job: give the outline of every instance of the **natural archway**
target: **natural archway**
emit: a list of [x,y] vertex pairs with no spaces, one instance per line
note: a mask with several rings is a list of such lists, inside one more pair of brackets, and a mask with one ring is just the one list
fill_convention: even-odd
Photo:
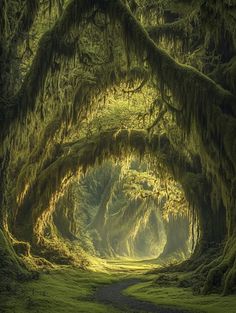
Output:
[[[83,226],[89,231],[97,232],[104,255],[151,255],[157,242],[147,249],[147,236],[152,242],[154,226],[149,229],[144,225],[157,225],[166,235],[160,259],[179,249],[177,234],[191,243],[192,255],[180,264],[168,267],[165,271],[194,271],[188,282],[201,293],[207,294],[216,291],[227,295],[235,292],[236,280],[236,179],[236,110],[235,65],[236,49],[235,26],[235,3],[224,0],[209,4],[199,0],[188,3],[181,1],[147,0],[97,0],[45,1],[11,0],[0,3],[1,33],[1,87],[0,110],[1,114],[0,183],[0,236],[1,274],[7,274],[15,281],[17,277],[30,278],[33,270],[59,263],[72,264],[86,268],[90,260],[78,242],[86,242],[84,234],[78,231],[79,215],[76,205],[98,207],[91,216],[85,209],[88,221]],[[91,202],[85,186],[88,175],[95,176],[97,201]],[[130,168],[130,158],[138,160],[149,169],[144,171]],[[107,182],[99,187],[99,183],[110,161],[113,165],[107,175]],[[155,210],[156,206],[168,215],[165,224]],[[84,185],[77,190],[82,195],[74,197],[73,188],[84,180]],[[123,169],[119,175],[115,175],[115,162]],[[104,170],[96,177],[95,172],[100,164]],[[115,185],[120,208],[115,201]],[[185,216],[181,215],[181,205],[185,207]],[[169,198],[167,184],[172,191]],[[119,223],[125,231],[121,235]],[[108,209],[110,200],[113,208]],[[73,244],[78,241],[77,249]]]

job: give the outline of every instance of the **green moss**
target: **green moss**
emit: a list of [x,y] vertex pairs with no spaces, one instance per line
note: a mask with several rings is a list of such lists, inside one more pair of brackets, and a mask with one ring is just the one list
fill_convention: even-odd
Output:
[[187,50],[187,47],[189,43],[190,35],[192,28],[190,24],[190,22],[187,18],[183,18],[174,22],[162,24],[157,26],[149,27],[147,29],[149,36],[158,44],[160,40],[164,39],[164,40],[173,44],[177,49],[179,42],[182,49],[183,50]]
[[[22,236],[24,234],[25,238],[30,238],[33,228],[37,223],[38,218],[42,217],[43,213],[48,210],[51,199],[57,197],[60,193],[61,184],[64,179],[69,180],[72,176],[81,172],[85,172],[90,167],[102,162],[108,158],[117,158],[123,155],[128,155],[134,152],[142,157],[145,153],[153,155],[155,157],[161,156],[161,158],[165,157],[162,161],[176,178],[177,173],[181,173],[180,167],[184,169],[186,163],[183,157],[172,147],[167,137],[163,136],[159,138],[159,136],[155,136],[150,140],[149,134],[142,130],[112,129],[94,136],[89,139],[83,138],[78,141],[65,146],[64,154],[42,171],[37,178],[24,200],[19,206],[17,219],[21,229],[18,228],[18,235]],[[29,214],[31,207],[34,207],[33,213]],[[172,163],[174,159],[176,163],[175,167]],[[28,222],[25,225],[26,217]],[[21,223],[24,219],[24,225]],[[176,167],[179,170],[175,171]]]
[[116,277],[101,273],[86,272],[66,267],[58,269],[51,270],[49,274],[42,274],[39,280],[26,283],[17,288],[14,295],[9,296],[5,299],[5,303],[1,303],[0,306],[4,311],[6,313],[10,312],[23,313],[35,311],[36,312],[48,312],[52,313],[61,312],[66,312],[71,313],[78,312],[85,313],[89,312],[100,313],[116,313],[121,312],[110,306],[97,303],[95,301],[91,301],[91,297],[95,290],[95,288],[102,284],[108,284],[116,280]]
[[[171,94],[176,104],[172,109],[177,122],[184,134],[191,136],[196,143],[195,148],[200,155],[204,171],[210,173],[211,179],[215,179],[220,195],[217,200],[222,198],[227,211],[229,236],[235,231],[235,199],[234,192],[236,163],[235,159],[236,147],[235,97],[206,76],[193,68],[178,63],[163,50],[158,48],[142,25],[138,22],[121,0],[107,1],[93,1],[76,0],[70,1],[62,16],[49,31],[45,33],[40,41],[37,52],[31,67],[20,89],[13,102],[9,101],[9,115],[5,122],[4,133],[16,119],[21,126],[22,119],[35,110],[37,100],[44,91],[45,84],[56,58],[62,59],[71,58],[76,52],[77,46],[73,42],[67,46],[65,39],[74,29],[79,27],[85,16],[96,8],[107,14],[114,24],[120,23],[122,31],[122,35],[126,48],[128,61],[135,53],[142,67],[144,62],[150,66],[153,78],[157,78],[159,88],[163,97],[167,94]],[[95,138],[95,142],[86,140],[75,143],[64,150],[64,155],[50,148],[41,159],[42,153],[48,141],[52,139],[57,129],[63,125],[60,120],[51,131],[46,132],[39,146],[35,149],[29,158],[28,164],[24,164],[17,183],[17,194],[24,192],[30,175],[30,184],[27,194],[18,208],[12,208],[16,213],[17,227],[16,234],[26,239],[32,236],[33,231],[38,238],[44,235],[39,232],[47,225],[51,226],[50,215],[54,208],[50,205],[51,200],[57,200],[64,186],[62,182],[68,181],[72,176],[82,172],[109,157],[115,157],[131,153],[135,150],[142,157],[146,151],[164,155],[164,163],[178,180],[186,164],[183,159],[179,160],[179,154],[171,151],[165,143],[165,138],[157,138],[159,145],[153,143],[146,135],[138,131],[119,131],[107,133]],[[81,120],[81,114],[91,108],[91,103],[119,80],[116,71],[112,68],[103,75],[100,70],[94,81],[83,80],[75,94],[74,101],[61,119],[65,118],[75,123]],[[235,279],[234,263],[226,256],[224,262],[209,272],[208,288],[212,287],[212,278],[222,279],[226,285],[224,289],[232,289]],[[38,8],[37,1],[28,2],[23,13],[24,19],[22,27],[27,31],[31,25]],[[181,34],[178,23],[159,28],[158,33],[159,37],[169,32],[171,37],[177,29],[177,36]],[[231,77],[235,72],[234,60],[229,68],[230,86],[235,87],[235,80]],[[13,149],[14,145],[6,141],[6,150]],[[11,128],[10,141],[15,134]],[[215,11],[220,11],[222,7],[217,5]],[[180,162],[177,166],[171,164],[177,160]],[[161,140],[162,150],[158,148]],[[42,103],[36,110],[42,109]],[[221,278],[227,272],[226,279]],[[186,181],[193,183],[193,178]],[[14,136],[20,141],[19,136]]]
[[223,295],[227,295],[235,291],[236,265],[235,261],[236,259],[236,249],[235,238],[233,235],[227,242],[222,255],[215,260],[215,262],[211,262],[214,264],[209,264],[209,271],[203,289],[203,293],[206,294],[210,292],[214,286],[223,286],[221,291]]
[[0,269],[1,283],[4,283],[4,281],[10,279],[8,278],[15,279],[19,277],[23,278],[29,276],[30,276],[28,271],[26,269],[24,264],[20,258],[17,255],[12,246],[12,244],[5,233],[0,229]]
[[177,308],[188,309],[194,312],[215,313],[222,313],[223,311],[229,313],[235,313],[236,301],[235,296],[222,297],[218,295],[202,296],[193,296],[191,290],[187,289],[180,288],[174,287],[160,287],[151,282],[146,282],[144,283],[138,284],[128,288],[124,293],[127,295],[133,296],[141,300],[145,301],[149,301],[154,303],[158,305],[169,306],[173,306]]

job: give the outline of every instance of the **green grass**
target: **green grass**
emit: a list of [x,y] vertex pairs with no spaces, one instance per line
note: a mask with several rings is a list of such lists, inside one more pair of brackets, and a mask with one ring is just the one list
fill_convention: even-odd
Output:
[[123,292],[127,295],[133,296],[141,300],[148,301],[158,305],[168,306],[172,306],[189,310],[195,313],[201,312],[208,313],[236,313],[236,297],[235,295],[224,297],[219,295],[215,295],[201,296],[202,295],[193,296],[191,289],[172,287],[161,287],[156,284],[152,282],[144,282],[130,287]]
[[131,261],[127,259],[117,260],[105,260],[92,258],[90,271],[85,271],[67,266],[58,266],[55,270],[50,270],[47,274],[42,272],[40,279],[22,283],[21,285],[11,284],[10,291],[1,294],[2,300],[0,302],[0,312],[9,313],[25,313],[29,312],[40,313],[58,313],[62,312],[71,313],[121,313],[121,311],[111,306],[97,303],[93,301],[92,296],[96,288],[100,285],[107,284],[130,277],[141,277],[145,278],[142,273],[153,268],[153,265],[140,262]]
[[100,313],[120,313],[120,311],[115,309],[111,306],[99,304],[92,301],[92,295],[96,287],[102,284],[110,284],[118,279],[115,274],[111,275],[102,273],[87,272],[67,267],[62,267],[58,269],[51,271],[50,274],[42,274],[39,280],[24,283],[12,293],[11,297],[5,298],[4,305],[0,304],[0,311],[6,313],[24,313],[28,312],[41,313],[61,313],[59,312],[68,313],[81,313],[89,312]]
[[[135,260],[127,258],[123,258],[111,260],[104,260],[104,263],[102,264],[103,268],[102,271],[106,270],[109,274],[110,273],[112,272],[117,274],[120,273],[125,274],[129,276],[131,275],[132,277],[137,276],[140,278],[140,274],[143,274],[158,267],[158,265],[154,263],[148,263],[144,261]],[[96,271],[98,267],[96,265]],[[100,261],[101,263],[101,258]],[[93,263],[94,265],[94,260]]]
[[[156,274],[143,275],[148,270],[154,265],[147,264],[142,262],[136,262],[124,259],[113,261],[99,260],[95,264],[93,269],[97,268],[101,272],[89,271],[83,271],[76,268],[65,266],[61,266],[46,273],[41,274],[39,279],[19,284],[11,284],[9,292],[1,292],[0,309],[0,313],[25,313],[29,312],[40,313],[117,313],[125,313],[109,305],[105,305],[97,303],[93,300],[93,295],[96,288],[104,284],[108,284],[128,278],[139,277],[143,282],[130,287],[124,291],[125,294],[136,297],[142,300],[152,302],[158,305],[173,306],[189,310],[195,313],[201,312],[208,313],[236,313],[236,295],[232,296],[222,297],[218,295],[200,296],[193,296],[190,289],[179,288],[172,286],[166,287],[162,287],[152,281],[158,278]],[[179,272],[178,277],[185,278],[185,274]]]

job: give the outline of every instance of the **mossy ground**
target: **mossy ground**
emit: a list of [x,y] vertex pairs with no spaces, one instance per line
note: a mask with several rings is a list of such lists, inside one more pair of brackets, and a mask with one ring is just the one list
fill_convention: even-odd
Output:
[[0,312],[7,313],[24,313],[28,312],[43,313],[58,313],[62,312],[75,313],[86,313],[90,312],[95,313],[120,313],[123,312],[109,305],[102,304],[98,303],[93,300],[93,295],[95,291],[99,286],[119,281],[128,278],[137,277],[144,281],[127,289],[124,293],[144,300],[149,301],[159,305],[172,306],[188,309],[192,312],[217,313],[236,313],[236,297],[232,296],[222,297],[218,295],[202,296],[193,296],[192,292],[189,288],[166,287],[161,286],[154,282],[157,276],[156,274],[144,274],[154,265],[141,262],[134,262],[127,260],[112,261],[108,262],[104,259],[103,264],[100,268],[101,272],[87,271],[67,266],[61,266],[40,275],[39,279],[21,283],[20,285],[12,285],[9,290],[2,293],[2,299],[0,303]]
[[101,273],[87,272],[73,268],[64,266],[41,275],[39,280],[37,280],[22,284],[14,290],[12,290],[10,298],[6,294],[1,312],[8,313],[34,312],[37,313],[45,312],[49,313],[64,312],[72,313],[79,312],[109,313],[111,312],[118,313],[119,311],[107,305],[103,305],[92,301],[92,295],[96,287],[102,284],[108,284],[116,280],[117,276]]
[[[58,313],[63,312],[72,313],[86,313],[90,312],[95,313],[121,313],[121,311],[110,306],[97,303],[93,300],[93,294],[96,288],[101,285],[108,284],[124,279],[130,276],[134,277],[153,267],[153,265],[147,264],[140,262],[132,262],[128,260],[112,261],[108,262],[104,260],[93,258],[93,266],[91,266],[91,271],[86,271],[68,266],[61,266],[41,274],[39,279],[21,283],[22,284],[9,283],[8,291],[1,293],[2,300],[0,302],[0,312],[9,313],[24,313],[28,312],[43,313]],[[95,267],[97,271],[94,271]]]
[[236,299],[235,295],[223,297],[219,295],[215,294],[210,295],[206,296],[198,295],[193,295],[190,288],[168,287],[162,287],[152,282],[150,281],[137,284],[126,289],[124,293],[127,295],[133,296],[141,300],[151,302],[158,305],[169,306],[175,306],[175,307],[189,310],[190,312],[199,313],[236,313]]

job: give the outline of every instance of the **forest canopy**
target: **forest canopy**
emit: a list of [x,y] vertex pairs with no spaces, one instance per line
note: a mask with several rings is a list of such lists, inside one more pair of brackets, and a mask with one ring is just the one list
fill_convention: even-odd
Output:
[[[0,98],[1,140],[0,156],[1,190],[0,240],[1,268],[15,278],[19,273],[30,276],[31,270],[55,263],[71,263],[85,268],[92,260],[91,256],[108,257],[122,256],[172,258],[183,262],[175,268],[197,273],[200,283],[199,292],[208,293],[216,290],[224,294],[234,293],[236,285],[236,137],[236,32],[235,28],[236,8],[234,1],[222,0],[217,1],[133,0],[9,0],[0,2],[1,27],[0,34],[1,68],[0,81],[2,93]],[[144,249],[147,240],[151,249]]]

